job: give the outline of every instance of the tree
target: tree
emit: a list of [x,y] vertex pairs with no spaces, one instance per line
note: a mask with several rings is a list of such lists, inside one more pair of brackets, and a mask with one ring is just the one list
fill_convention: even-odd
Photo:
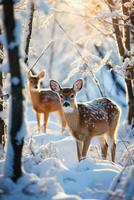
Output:
[[25,50],[26,56],[24,61],[27,66],[28,66],[28,60],[29,48],[32,32],[33,20],[35,8],[33,1],[30,5],[30,12],[29,19],[28,28],[27,32],[28,32],[26,39],[26,45]]
[[[122,5],[122,13],[124,17],[124,18],[119,19],[119,16],[113,16],[112,19],[112,23],[117,44],[120,56],[122,58],[122,62],[125,62],[126,58],[127,60],[129,59],[131,60],[133,56],[131,51],[132,49],[131,41],[130,36],[130,27],[132,27],[134,22],[134,18],[133,11],[131,11],[132,7],[130,5],[130,7],[126,6],[129,5],[126,3],[130,3],[128,4],[131,5],[131,0],[123,0],[121,1]],[[133,70],[134,66],[130,66],[129,63],[129,62],[126,63],[128,63],[126,69],[125,81],[126,83],[128,95],[128,124],[129,124],[133,123],[134,115],[134,102],[133,85],[133,81],[134,77]],[[111,12],[114,12],[116,8],[116,3],[112,0],[107,0],[107,3]],[[120,22],[123,21],[124,23],[124,25]]]
[[17,23],[17,21],[15,21],[14,14],[14,0],[4,0],[3,2],[4,24],[7,43],[7,51],[8,55],[9,67],[11,78],[10,77],[11,83],[11,112],[9,121],[8,134],[9,132],[8,139],[8,145],[6,158],[5,165],[5,176],[6,176],[10,177],[13,181],[17,181],[18,178],[22,175],[21,162],[22,151],[24,139],[23,130],[22,132],[23,112],[23,107],[22,102],[23,98],[22,93],[22,79],[20,70],[19,53],[19,48],[18,35],[16,35]]
[[[2,146],[4,141],[3,140],[5,133],[5,124],[3,119],[1,117],[0,120],[0,143]],[[0,93],[1,95],[0,100],[1,98],[0,103],[0,112],[4,111],[3,110],[3,100],[2,93],[3,83],[2,76],[2,72],[0,72]],[[0,44],[0,64],[2,64],[3,60],[3,46],[1,42]],[[0,26],[0,36],[2,32],[1,27]]]

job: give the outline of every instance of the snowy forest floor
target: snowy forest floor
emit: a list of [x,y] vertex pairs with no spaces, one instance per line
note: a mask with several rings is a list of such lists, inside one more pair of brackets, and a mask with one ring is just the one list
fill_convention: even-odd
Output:
[[[3,177],[4,159],[1,153],[0,168],[0,200],[15,200],[19,199],[24,200],[50,200],[71,199],[69,200],[78,199],[76,200],[85,199],[100,200],[105,198],[109,189],[114,183],[117,177],[125,165],[131,165],[132,160],[130,155],[131,145],[134,137],[133,133],[128,126],[121,125],[119,129],[118,138],[116,158],[116,164],[108,160],[102,160],[98,140],[97,138],[93,139],[86,159],[78,163],[76,153],[76,146],[73,138],[68,130],[62,135],[61,130],[60,123],[53,113],[49,120],[47,134],[43,132],[43,126],[41,131],[38,135],[35,114],[36,113],[31,112],[31,107],[27,112],[27,123],[28,133],[25,139],[25,144],[23,150],[23,156],[22,161],[25,172],[21,179],[15,185],[10,179]],[[130,144],[130,148],[126,147]]]

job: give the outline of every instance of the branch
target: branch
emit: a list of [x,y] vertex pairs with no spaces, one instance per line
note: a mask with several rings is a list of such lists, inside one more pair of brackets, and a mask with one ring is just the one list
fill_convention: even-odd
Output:
[[28,69],[28,74],[31,70],[33,73],[33,69],[38,62],[47,50],[52,44],[53,46],[53,42],[55,41],[51,40],[46,47],[45,47],[40,55],[35,62],[31,67],[32,68]]
[[74,47],[77,53],[81,58],[84,62],[84,67],[86,71],[87,67],[93,79],[96,84],[97,87],[99,91],[101,96],[104,96],[99,84],[99,82],[95,76],[93,72],[89,67],[86,61],[85,57],[82,56],[81,52],[80,52],[78,47],[76,43],[74,43],[74,42],[71,38],[67,33],[64,28],[63,28],[61,24],[59,24],[59,23],[56,18],[56,22],[59,27],[64,33],[68,39]]
[[35,8],[33,1],[30,6],[30,14],[28,28],[28,34],[26,40],[26,45],[25,50],[26,56],[24,61],[27,66],[28,64],[28,60],[29,48],[31,37],[32,32],[33,18],[35,9],[34,6]]

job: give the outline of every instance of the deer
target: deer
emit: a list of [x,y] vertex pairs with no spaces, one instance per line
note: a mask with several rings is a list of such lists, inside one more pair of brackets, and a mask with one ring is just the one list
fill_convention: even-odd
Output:
[[49,89],[40,89],[40,83],[41,79],[45,76],[45,71],[43,70],[38,73],[39,74],[34,74],[30,71],[29,70],[28,76],[29,88],[32,104],[33,109],[36,113],[37,122],[38,128],[38,132],[40,132],[40,128],[41,116],[42,113],[44,116],[44,132],[46,133],[47,126],[49,115],[52,112],[54,112],[58,114],[61,122],[62,128],[62,130],[60,131],[64,132],[66,126],[66,122],[65,118],[60,101],[59,96],[55,93],[53,92]]
[[58,82],[54,80],[50,80],[50,86],[51,90],[55,92],[59,95],[61,103],[64,113],[67,124],[71,131],[72,135],[74,138],[76,142],[77,152],[78,161],[80,162],[81,160],[85,159],[88,151],[91,140],[94,136],[100,136],[101,151],[102,157],[102,158],[106,160],[107,154],[108,149],[110,154],[110,158],[114,163],[115,159],[116,147],[117,131],[119,123],[120,113],[120,109],[115,102],[114,102],[110,99],[106,97],[97,98],[87,102],[83,102],[81,103],[77,102],[76,97],[77,93],[82,89],[83,84],[83,80],[79,78],[73,85],[73,87],[61,87]]

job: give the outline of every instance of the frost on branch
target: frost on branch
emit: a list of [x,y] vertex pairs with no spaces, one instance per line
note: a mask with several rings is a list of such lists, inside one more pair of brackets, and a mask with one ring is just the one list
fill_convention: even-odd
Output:
[[67,78],[64,82],[68,82],[73,76],[77,76],[79,74],[83,76],[83,77],[88,75],[92,77],[92,72],[95,73],[97,73],[100,69],[104,67],[104,66],[107,62],[108,61],[111,54],[111,51],[108,51],[104,57],[103,59],[98,56],[91,53],[87,53],[89,54],[87,56],[83,56],[74,61],[71,66],[72,69],[69,74]]
[[131,9],[133,6],[133,2],[126,2],[125,4],[124,2],[124,7]]
[[125,58],[124,62],[123,62],[122,66],[121,66],[118,65],[114,67],[114,70],[119,74],[125,78],[125,79],[134,80],[134,55],[131,53],[130,57]]

